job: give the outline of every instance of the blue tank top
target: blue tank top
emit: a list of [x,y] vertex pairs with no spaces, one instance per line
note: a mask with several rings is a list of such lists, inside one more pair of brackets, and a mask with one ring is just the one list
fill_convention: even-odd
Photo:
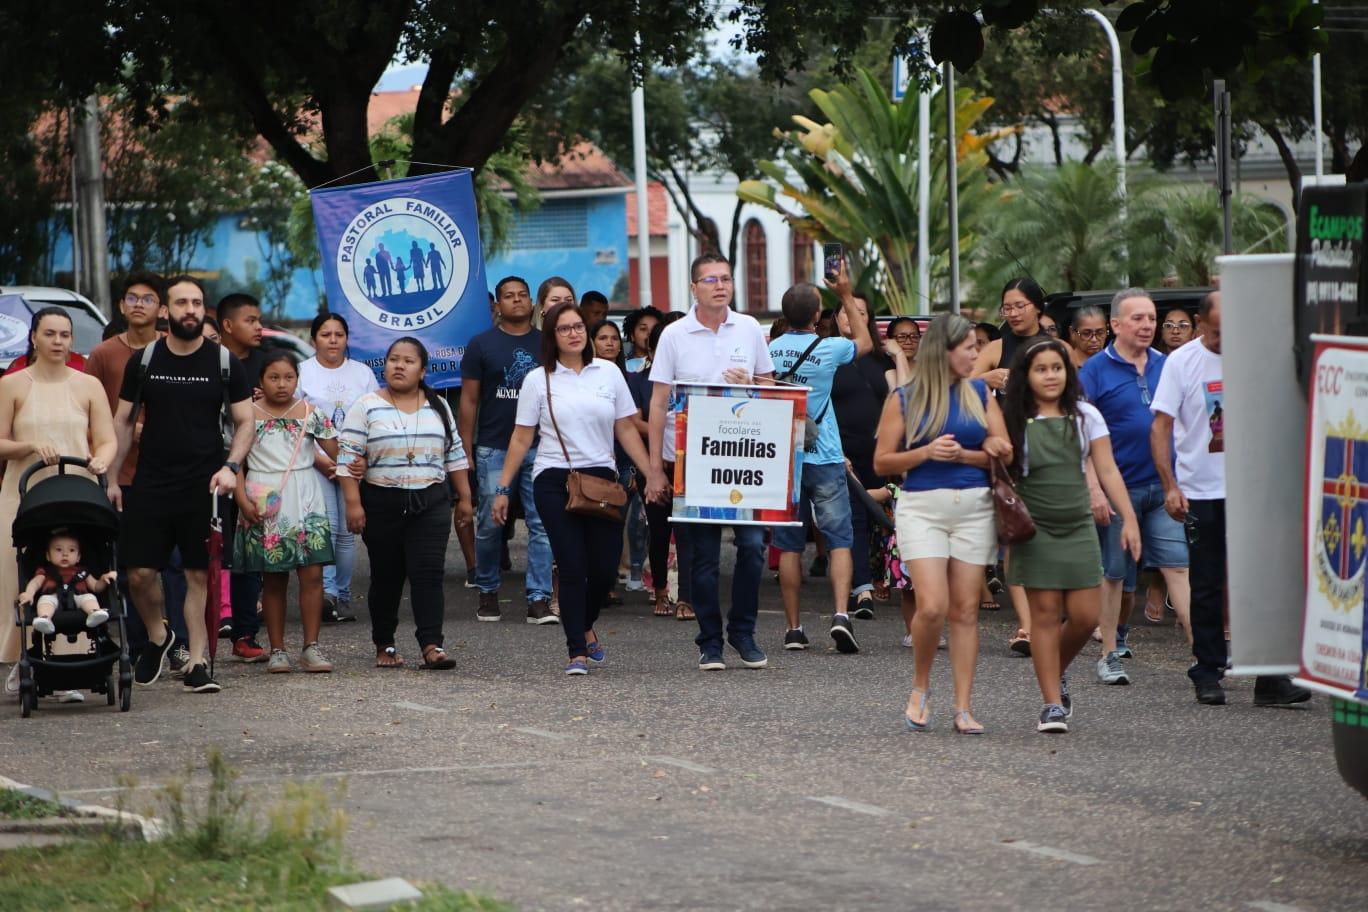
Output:
[[[927,460],[907,473],[902,483],[902,490],[912,492],[946,489],[958,490],[986,487],[990,484],[987,470],[963,464]],[[909,449],[924,445],[942,434],[952,434],[965,450],[980,450],[987,435],[986,426],[961,412],[958,395],[952,395],[944,428],[936,433],[927,433],[914,440]],[[968,380],[972,386],[986,406],[987,386],[983,380]],[[904,388],[898,387],[899,405],[906,410]]]

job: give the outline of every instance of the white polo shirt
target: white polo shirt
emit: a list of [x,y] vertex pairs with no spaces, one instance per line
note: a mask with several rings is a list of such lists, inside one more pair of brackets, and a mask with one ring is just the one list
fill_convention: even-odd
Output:
[[533,468],[534,478],[547,468],[616,468],[614,423],[619,419],[635,415],[637,408],[622,372],[613,362],[595,358],[578,373],[557,362],[550,382],[557,423],[564,436],[564,448],[569,452],[570,464],[566,463],[565,452],[555,431],[547,404],[547,372],[539,367],[525,377],[520,391],[515,420],[515,425],[538,428],[541,438]]
[[[772,374],[774,369],[765,332],[755,318],[728,309],[725,320],[715,333],[697,320],[695,309],[663,330],[650,372],[651,383],[722,383],[724,371],[734,368],[744,369],[751,375]],[[665,462],[675,462],[675,415],[678,403],[672,395],[665,425],[662,454]]]

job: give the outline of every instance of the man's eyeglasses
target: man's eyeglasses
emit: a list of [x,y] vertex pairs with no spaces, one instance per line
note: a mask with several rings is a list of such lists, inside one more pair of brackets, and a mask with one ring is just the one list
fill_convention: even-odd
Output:
[[1167,321],[1162,324],[1162,328],[1169,331],[1178,330],[1188,330],[1192,328],[1193,324],[1187,321],[1181,321],[1175,322],[1171,321]]
[[141,304],[147,307],[155,307],[159,305],[159,298],[154,294],[139,295],[132,293],[127,293],[123,299],[124,303],[130,306]]
[[1075,334],[1081,338],[1093,341],[1106,339],[1107,331],[1104,327],[1103,329],[1096,329],[1074,330]]
[[909,333],[898,333],[893,336],[894,340],[900,343],[919,341],[920,336],[916,334],[908,332]]
[[567,337],[573,335],[585,334],[586,328],[584,322],[579,323],[558,325],[555,330],[558,335]]
[[702,284],[710,286],[729,286],[733,284],[733,280],[731,276],[706,276],[697,280],[695,284]]

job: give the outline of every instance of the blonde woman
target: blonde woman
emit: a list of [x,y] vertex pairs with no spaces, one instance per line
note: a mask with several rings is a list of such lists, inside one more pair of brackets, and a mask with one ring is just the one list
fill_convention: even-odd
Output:
[[917,611],[913,621],[914,683],[904,716],[908,730],[921,733],[931,728],[930,676],[941,628],[949,621],[949,652],[954,683],[954,730],[962,734],[982,734],[984,730],[972,715],[970,705],[978,648],[977,616],[984,569],[995,561],[998,548],[988,472],[989,456],[1009,457],[1011,450],[1001,412],[983,379],[970,380],[979,351],[973,323],[959,315],[937,316],[922,340],[909,382],[888,398],[881,415],[873,465],[877,474],[903,477],[895,516],[900,553],[917,595]]

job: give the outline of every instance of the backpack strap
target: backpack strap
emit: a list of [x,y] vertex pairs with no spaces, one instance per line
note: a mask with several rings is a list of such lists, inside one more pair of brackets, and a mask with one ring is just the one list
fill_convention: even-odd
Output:
[[231,373],[230,366],[231,354],[225,346],[219,345],[219,353],[221,381],[223,393],[224,413],[226,421],[231,422],[231,403],[229,397],[229,386]]
[[161,340],[157,339],[144,347],[140,357],[134,394],[133,405],[130,415],[130,424],[136,426],[140,411],[142,401],[143,385],[149,370],[155,347]]

